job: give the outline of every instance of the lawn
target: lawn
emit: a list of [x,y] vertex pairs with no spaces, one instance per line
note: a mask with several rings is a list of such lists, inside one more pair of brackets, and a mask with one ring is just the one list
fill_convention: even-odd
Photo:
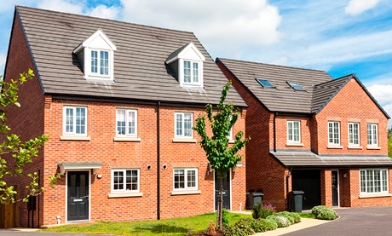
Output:
[[[72,224],[41,230],[45,232],[81,233],[86,234],[106,234],[129,235],[186,235],[190,230],[194,233],[203,232],[211,221],[216,222],[216,213],[210,213],[202,215],[184,218],[180,218],[163,220],[159,220],[132,222],[98,222],[94,223]],[[242,218],[252,218],[251,215],[232,213],[228,213],[229,224],[233,224]]]

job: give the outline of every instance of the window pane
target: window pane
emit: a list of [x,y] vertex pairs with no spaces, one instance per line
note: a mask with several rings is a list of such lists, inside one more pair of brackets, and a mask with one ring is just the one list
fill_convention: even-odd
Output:
[[382,170],[382,191],[384,191],[384,192],[388,190],[388,183],[387,174],[387,170]]
[[136,112],[132,111],[128,111],[128,134],[132,135],[136,134]]
[[98,71],[97,67],[98,65],[98,55],[97,51],[91,51],[91,72],[93,73],[97,73]]
[[73,131],[73,109],[71,108],[66,108],[66,132],[68,132],[72,133]]
[[329,143],[333,143],[333,139],[334,141],[333,136],[333,123],[330,123],[328,124],[329,128],[328,126],[329,139]]
[[82,197],[87,196],[86,189],[87,186],[85,185],[87,184],[86,181],[86,175],[82,174],[80,176],[80,190],[79,197]]
[[292,122],[288,122],[288,139],[289,141],[293,141],[293,126]]
[[125,135],[125,110],[117,110],[117,134],[121,135]]
[[377,145],[378,141],[377,140],[377,125],[372,125],[373,131],[372,129],[373,133],[372,132],[373,136],[372,134],[373,141],[372,144],[375,145]]
[[85,134],[85,108],[76,108],[76,134]]
[[124,189],[124,183],[123,185],[124,180],[124,176],[122,175],[124,175],[123,171],[114,171],[113,174],[113,189],[116,190],[120,190]]
[[368,145],[371,145],[372,143],[372,127],[369,123],[367,126],[368,130]]
[[198,63],[193,63],[193,81],[194,83],[198,83],[199,82],[198,67]]
[[183,127],[182,120],[182,114],[176,114],[176,135],[178,136],[182,136],[182,125]]
[[363,170],[361,170],[360,173],[361,189],[361,192],[365,193],[367,188],[366,187],[366,172]]
[[174,173],[174,188],[177,189],[181,189],[185,188],[184,182],[185,182],[184,170],[182,169],[176,169]]
[[365,192],[372,193],[373,191],[373,171],[371,170],[366,170],[367,176],[367,191]]
[[194,170],[188,170],[187,173],[187,187],[194,187],[192,188],[196,187],[196,171]]
[[293,141],[298,142],[299,142],[299,130],[300,132],[299,127],[299,123],[300,122],[297,121],[293,122],[294,130],[293,130],[294,132],[293,137]]
[[136,170],[127,170],[126,173],[126,189],[127,191],[134,190],[138,190],[138,171]]
[[191,68],[190,63],[191,65],[190,61],[184,61],[184,82],[186,83],[190,83],[191,81]]
[[108,75],[108,52],[106,51],[100,51],[100,74],[104,75]]
[[184,136],[187,137],[191,137],[192,135],[192,125],[191,114],[184,114]]

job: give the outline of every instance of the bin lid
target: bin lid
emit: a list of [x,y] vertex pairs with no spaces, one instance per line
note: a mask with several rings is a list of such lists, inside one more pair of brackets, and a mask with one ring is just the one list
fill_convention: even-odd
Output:
[[295,191],[291,191],[292,194],[297,195],[301,195],[302,194],[303,196],[304,192],[301,190],[297,190]]
[[253,192],[253,194],[252,192],[253,196],[261,196],[265,195],[261,192]]

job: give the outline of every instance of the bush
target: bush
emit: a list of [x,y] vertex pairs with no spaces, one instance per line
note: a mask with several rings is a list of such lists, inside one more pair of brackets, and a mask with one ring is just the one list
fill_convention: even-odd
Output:
[[276,207],[272,206],[272,204],[270,203],[264,204],[259,203],[255,204],[253,208],[253,212],[252,215],[254,219],[258,219],[262,218],[264,219],[273,214],[276,213]]
[[278,227],[277,223],[272,219],[260,219],[258,223],[258,224],[265,230],[261,232],[263,232],[277,229]]
[[294,223],[298,223],[301,222],[301,217],[298,213],[292,212],[291,213],[294,218]]
[[337,216],[336,212],[332,209],[326,206],[320,205],[312,208],[312,214],[317,218],[315,219],[326,220],[333,220],[337,218]]
[[281,211],[283,212],[279,212],[275,214],[279,216],[283,216],[285,217],[290,221],[290,225],[295,223],[294,218],[294,217],[290,212],[286,211]]
[[267,219],[271,219],[275,221],[277,223],[278,227],[279,228],[284,227],[288,227],[290,225],[290,221],[284,216],[280,215],[271,215],[267,217]]
[[256,222],[254,219],[248,218],[245,218],[241,219],[233,225],[231,226],[227,226],[224,231],[224,235],[241,236],[245,236],[254,234],[255,232],[253,228],[253,227]]

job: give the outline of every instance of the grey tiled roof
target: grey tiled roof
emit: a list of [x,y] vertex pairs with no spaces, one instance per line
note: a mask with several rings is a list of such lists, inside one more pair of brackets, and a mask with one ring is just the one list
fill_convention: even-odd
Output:
[[[283,112],[312,113],[312,100],[314,85],[334,80],[326,72],[318,70],[314,70],[290,67],[243,61],[219,58],[216,60],[223,63],[225,67],[229,69],[235,77],[239,79],[244,86],[255,95],[255,97],[267,107],[270,111]],[[261,86],[256,80],[257,78],[266,79],[275,87],[273,88],[266,88]],[[295,82],[302,86],[306,91],[296,91],[286,82]]]
[[[204,104],[208,103],[217,104],[220,98],[222,88],[228,81],[205,49],[193,33],[135,24],[105,19],[18,6],[15,12],[21,21],[36,67],[36,73],[41,81],[44,93],[61,95],[101,97],[117,99],[157,101],[179,103]],[[115,82],[104,82],[90,81],[85,79],[78,60],[72,51],[100,28],[118,48],[114,53],[114,74]],[[170,68],[164,63],[172,53],[192,41],[206,59],[204,63],[204,89],[191,89],[181,88],[177,80],[170,74]],[[226,101],[233,101],[236,106],[247,106],[243,100],[235,90],[231,88]]]
[[354,156],[323,156],[317,155],[310,151],[278,151],[276,152],[270,152],[277,160],[287,167],[338,167],[342,166],[347,167],[357,167],[392,166],[392,159],[387,156],[364,156],[360,155]]

